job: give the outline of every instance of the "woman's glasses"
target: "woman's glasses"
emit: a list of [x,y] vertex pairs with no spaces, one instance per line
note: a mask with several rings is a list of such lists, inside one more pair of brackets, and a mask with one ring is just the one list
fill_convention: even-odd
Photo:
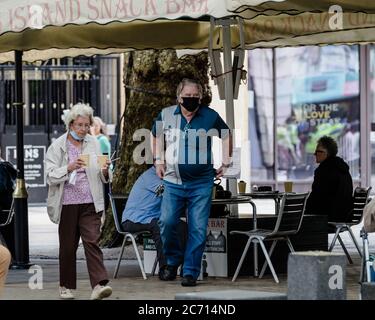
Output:
[[326,153],[326,151],[322,150],[315,150],[314,155]]
[[88,131],[90,129],[90,125],[77,124],[73,124],[73,127],[78,130],[83,130]]

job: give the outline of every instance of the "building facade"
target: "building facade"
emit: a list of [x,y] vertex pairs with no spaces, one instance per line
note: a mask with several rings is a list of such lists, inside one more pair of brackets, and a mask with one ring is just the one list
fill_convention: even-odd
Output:
[[[25,161],[25,179],[29,189],[29,202],[45,202],[47,189],[44,171],[44,159],[47,148],[54,139],[66,131],[62,116],[64,111],[79,102],[90,104],[94,109],[95,115],[100,116],[108,125],[112,145],[115,141],[116,125],[120,118],[120,106],[121,60],[119,56],[98,56],[96,57],[85,57],[54,59],[39,63],[28,64],[23,66],[24,127]],[[15,100],[15,73],[13,64],[2,64],[0,68],[0,136],[2,157],[16,165],[16,111],[12,104]]]

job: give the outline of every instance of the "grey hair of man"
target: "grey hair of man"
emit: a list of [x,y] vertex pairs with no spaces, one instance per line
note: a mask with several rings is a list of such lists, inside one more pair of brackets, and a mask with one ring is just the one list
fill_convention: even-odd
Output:
[[202,99],[203,95],[203,88],[201,84],[196,80],[187,78],[183,78],[185,79],[182,79],[178,86],[177,85],[176,94],[177,98],[180,98],[181,93],[183,89],[186,85],[193,85],[197,86],[199,93],[200,99]]
[[334,157],[337,155],[338,151],[338,147],[336,141],[331,137],[327,136],[323,136],[318,140],[317,145],[318,145],[327,150],[328,157]]
[[89,118],[90,122],[90,127],[93,123],[93,109],[88,104],[78,103],[79,104],[75,104],[65,116],[64,120],[66,127],[67,130],[69,130],[71,124],[80,116]]

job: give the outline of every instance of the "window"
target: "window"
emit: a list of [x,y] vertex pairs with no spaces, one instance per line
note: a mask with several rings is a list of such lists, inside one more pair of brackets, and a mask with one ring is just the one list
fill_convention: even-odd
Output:
[[[311,181],[316,167],[314,153],[317,141],[322,135],[329,135],[338,141],[339,150],[338,154],[349,164],[353,178],[360,178],[359,162],[360,158],[359,56],[359,46],[315,46],[292,48],[280,48],[273,51],[260,49],[251,51],[249,55],[249,72],[251,85],[250,90],[254,90],[254,109],[251,115],[250,132],[252,144],[258,145],[259,153],[252,146],[252,152],[257,160],[252,162],[252,176],[254,180],[261,178],[273,179],[272,175],[263,174],[276,163],[276,177],[278,181],[292,180]],[[274,121],[273,106],[275,101],[276,109],[276,131],[275,136],[276,150],[273,150],[272,125]],[[276,96],[273,100],[273,83],[275,83]]]
[[275,162],[274,155],[274,119],[273,96],[273,83],[272,50],[268,49],[257,49],[249,51],[249,89],[252,97],[250,105],[249,126],[251,146],[251,177],[253,181],[260,181],[265,182],[275,179],[274,174],[274,166]]

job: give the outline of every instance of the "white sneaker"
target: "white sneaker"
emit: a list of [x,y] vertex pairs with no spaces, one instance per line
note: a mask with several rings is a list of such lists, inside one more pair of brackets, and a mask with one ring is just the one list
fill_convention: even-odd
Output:
[[112,293],[112,289],[111,287],[107,285],[103,286],[98,284],[94,288],[91,295],[91,300],[101,300],[101,299],[109,297]]
[[60,298],[63,299],[74,299],[74,296],[71,289],[68,289],[64,287],[59,287]]

